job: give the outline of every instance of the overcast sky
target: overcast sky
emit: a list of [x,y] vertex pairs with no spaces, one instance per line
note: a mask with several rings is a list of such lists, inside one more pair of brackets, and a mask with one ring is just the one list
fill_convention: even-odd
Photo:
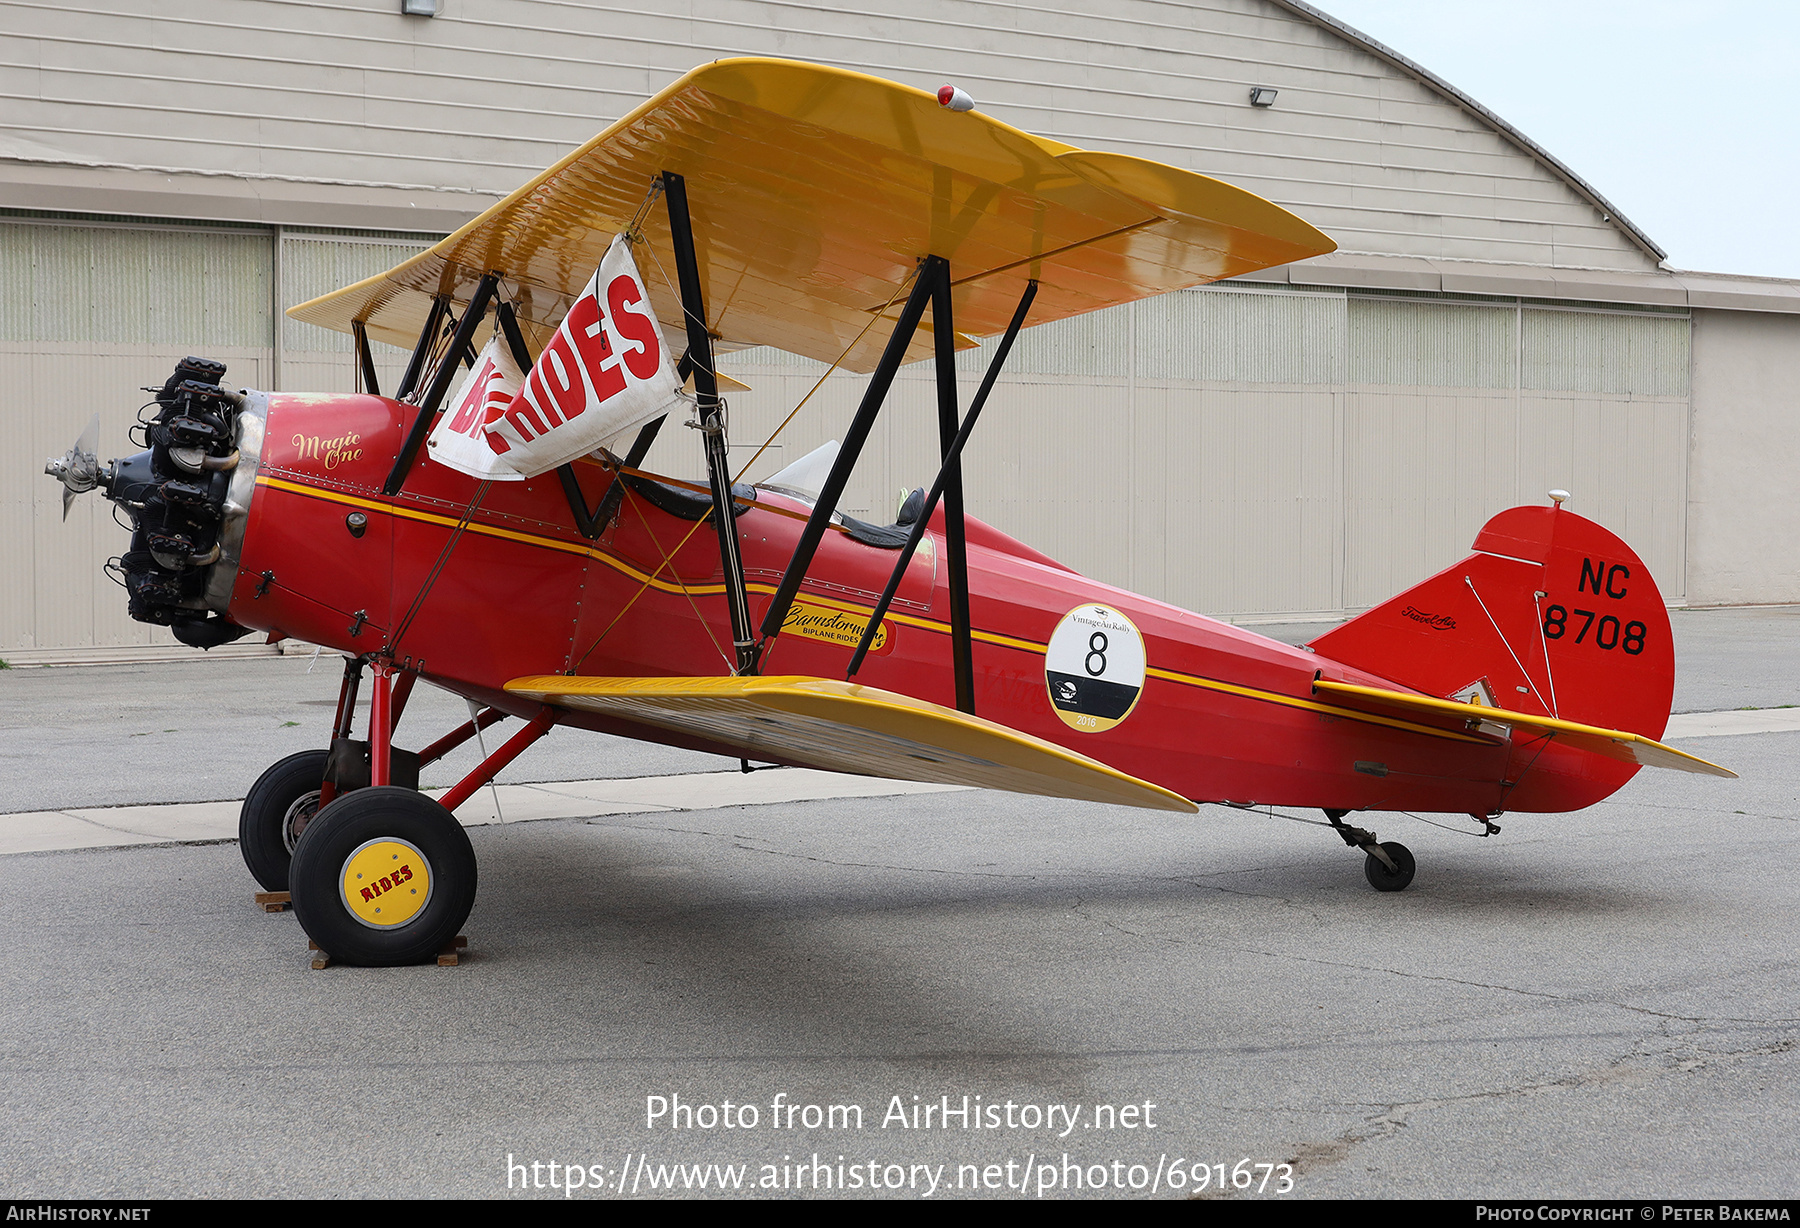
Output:
[[1415,61],[1470,95],[1566,163],[1668,252],[1668,263],[1676,268],[1800,278],[1800,36],[1800,0],[1312,0],[1315,6]]

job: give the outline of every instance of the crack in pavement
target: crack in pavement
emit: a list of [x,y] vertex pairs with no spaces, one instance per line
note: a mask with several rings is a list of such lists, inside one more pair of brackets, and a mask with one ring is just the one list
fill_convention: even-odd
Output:
[[[1685,1015],[1599,997],[1581,997],[1437,974],[1424,973],[1245,946],[1231,945],[1229,949],[1270,959],[1316,964],[1328,967],[1505,992],[1564,1004],[1606,1006],[1663,1020],[1700,1025],[1723,1024],[1779,1025],[1800,1023],[1800,1017],[1750,1017]],[[1087,911],[1088,901],[1078,898],[1074,911],[1086,919],[1138,938],[1184,946],[1195,945],[1186,937],[1136,931]],[[1295,907],[1290,900],[1274,896],[1255,896]],[[1221,949],[1222,943],[1207,943],[1210,949]],[[1779,970],[1792,970],[1791,964]]]
[[[1297,1176],[1343,1162],[1357,1146],[1390,1138],[1408,1127],[1414,1114],[1429,1110],[1593,1087],[1657,1076],[1658,1070],[1646,1068],[1639,1059],[1645,1057],[1664,1063],[1661,1074],[1685,1074],[1714,1064],[1703,1059],[1675,1059],[1671,1052],[1619,1058],[1602,1070],[1511,1087],[1459,1095],[1380,1104],[1377,1111],[1335,1138],[1298,1145],[1289,1159]],[[1789,1039],[1715,1054],[1718,1059],[1732,1059],[1788,1053],[1800,1048],[1800,1039]],[[1321,1106],[1350,1108],[1363,1107],[1357,1105]]]
[[[1694,814],[1718,815],[1725,813],[1716,807],[1683,805],[1637,801],[1620,801],[1614,798],[1603,800],[1596,805],[1629,809],[1662,809]],[[1800,816],[1767,814],[1734,810],[1728,813],[1734,817],[1757,818],[1800,823]]]
[[1371,973],[1385,973],[1393,976],[1495,990],[1569,1004],[1608,1006],[1661,1019],[1698,1024],[1726,1023],[1765,1024],[1800,1023],[1800,1017],[1755,1018],[1720,1016],[1691,1016],[1623,1003],[1607,998],[1581,997],[1519,988],[1502,984],[1481,982],[1455,977],[1358,964],[1319,957],[1241,948],[1272,959],[1285,959]]

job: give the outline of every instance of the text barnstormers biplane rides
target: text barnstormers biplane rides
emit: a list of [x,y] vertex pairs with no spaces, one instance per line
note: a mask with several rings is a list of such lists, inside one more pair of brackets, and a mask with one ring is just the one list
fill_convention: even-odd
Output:
[[[968,102],[817,65],[744,58],[696,68],[428,252],[289,313],[355,338],[360,392],[326,397],[231,388],[219,364],[186,360],[156,396],[146,452],[100,466],[89,435],[50,467],[71,494],[98,486],[133,518],[133,544],[118,562],[133,614],[203,648],[255,630],[314,641],[346,654],[344,682],[327,744],[269,767],[245,799],[240,828],[246,863],[269,892],[285,891],[314,942],[346,963],[385,964],[432,958],[458,931],[475,896],[475,858],[453,811],[555,723],[775,763],[1191,812],[1201,803],[1318,807],[1384,891],[1404,888],[1415,870],[1406,849],[1344,819],[1359,810],[1472,814],[1486,831],[1500,812],[1576,810],[1614,793],[1641,765],[1730,774],[1660,743],[1674,685],[1669,620],[1650,572],[1623,541],[1558,504],[1497,511],[1464,560],[1299,650],[1085,578],[964,512],[961,459],[1020,329],[1325,253],[1332,241],[1287,211],[1230,185],[1176,167],[1038,138],[983,115]],[[750,487],[730,470],[716,353],[764,344],[868,377],[844,438]],[[890,526],[858,523],[837,506],[898,369],[915,360],[934,364],[939,469]],[[420,678],[472,700],[474,718],[411,752],[395,746],[399,721]],[[523,726],[440,799],[417,792],[418,768],[509,717]],[[696,428],[706,481],[683,482],[640,467],[669,415]],[[379,395],[371,338],[412,347],[394,396]],[[957,378],[956,353],[989,336],[987,371],[970,396]],[[354,728],[363,685],[372,691],[366,728]]]

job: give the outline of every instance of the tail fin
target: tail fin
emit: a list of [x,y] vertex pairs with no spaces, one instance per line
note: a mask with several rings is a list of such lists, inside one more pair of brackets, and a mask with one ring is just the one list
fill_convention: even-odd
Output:
[[1427,694],[1659,737],[1667,724],[1673,694],[1674,658],[1668,614],[1650,572],[1634,552],[1610,531],[1562,507],[1516,507],[1493,517],[1475,538],[1473,555],[1311,643],[1316,654]]

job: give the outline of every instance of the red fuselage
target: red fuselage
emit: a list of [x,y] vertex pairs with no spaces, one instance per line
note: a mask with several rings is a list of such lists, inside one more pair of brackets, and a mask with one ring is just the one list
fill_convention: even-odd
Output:
[[[731,641],[716,539],[711,524],[680,518],[628,492],[613,523],[594,542],[582,537],[555,474],[524,482],[495,482],[469,515],[478,482],[421,456],[394,498],[380,493],[416,407],[374,396],[272,394],[229,616],[237,623],[359,654],[390,650],[396,662],[445,688],[523,716],[537,705],[502,690],[513,677],[564,672],[616,677],[730,674]],[[1619,765],[1537,746],[1535,764],[1564,785],[1533,790],[1514,743],[1467,730],[1463,721],[1384,717],[1342,709],[1313,695],[1315,676],[1382,685],[1384,680],[1305,651],[1080,576],[972,518],[967,524],[977,715],[1061,744],[1198,801],[1458,812],[1576,808],[1611,793],[1630,773]],[[832,530],[817,553],[788,626],[763,661],[763,673],[843,677],[855,641],[890,573],[898,553]],[[1046,687],[1046,646],[1064,615],[1090,602],[1124,613],[1142,634],[1148,668],[1135,707],[1112,727],[1088,733],[1058,715]],[[943,539],[933,526],[885,621],[884,637],[854,681],[954,706]],[[811,509],[801,500],[763,489],[737,522],[754,617],[761,618]],[[733,750],[602,717],[564,711],[558,721],[733,755]],[[575,465],[591,507],[612,479],[596,462]]]

